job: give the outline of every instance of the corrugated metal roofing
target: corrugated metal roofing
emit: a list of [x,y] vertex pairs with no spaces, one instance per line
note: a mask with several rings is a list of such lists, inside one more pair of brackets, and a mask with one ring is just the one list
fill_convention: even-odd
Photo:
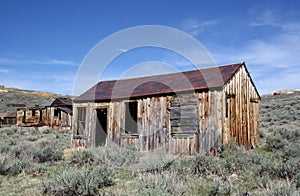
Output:
[[117,99],[125,99],[166,94],[188,91],[195,90],[201,90],[213,88],[221,87],[228,82],[228,81],[244,63],[239,63],[222,66],[209,68],[175,73],[137,78],[119,80],[107,81],[102,81],[98,83],[78,97],[73,102],[92,102],[107,101]]

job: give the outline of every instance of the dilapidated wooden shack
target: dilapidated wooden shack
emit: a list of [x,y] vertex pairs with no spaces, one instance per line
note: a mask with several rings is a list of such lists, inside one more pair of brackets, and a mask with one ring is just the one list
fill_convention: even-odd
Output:
[[60,130],[65,128],[69,128],[70,129],[72,125],[72,100],[69,98],[58,97],[51,104],[43,106],[39,106],[37,105],[33,107],[25,108],[18,109],[17,114],[17,126],[24,127],[35,127],[48,126],[55,129]]
[[4,112],[6,113],[0,113],[0,127],[4,126],[8,126],[15,125],[16,123],[17,116],[16,112],[8,113]]
[[257,146],[259,141],[258,132],[258,124],[260,96],[252,80],[244,62],[241,63],[190,71],[145,77],[110,81],[104,81],[100,82],[75,99],[73,103],[73,135],[72,140],[73,146],[94,146],[105,145],[111,142],[124,147],[130,145],[141,151],[148,151],[159,150],[166,153],[192,155],[198,153],[204,153],[217,150],[222,144],[234,141],[249,148]]

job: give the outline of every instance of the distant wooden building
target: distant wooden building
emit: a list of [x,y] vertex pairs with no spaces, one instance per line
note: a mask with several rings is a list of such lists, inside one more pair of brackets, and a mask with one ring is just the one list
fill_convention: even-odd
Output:
[[50,105],[44,106],[38,106],[38,105],[34,107],[26,108],[19,109],[17,112],[17,126],[24,127],[35,127],[48,126],[52,128],[60,130],[66,128],[71,128],[72,124],[72,100],[68,98],[63,98],[62,97],[55,99]]
[[6,113],[6,112],[4,113],[0,113],[0,127],[5,126],[15,125],[17,120],[16,121],[17,117],[16,112],[10,113]]
[[49,126],[58,129],[67,128],[71,128],[72,126],[72,101],[70,98],[66,98],[60,97],[56,99],[55,99],[49,107],[47,107],[47,112],[48,116],[47,117],[48,121],[47,122]]
[[138,78],[100,82],[75,99],[73,103],[73,135],[72,140],[73,146],[94,146],[105,145],[110,141],[124,147],[130,145],[141,151],[159,150],[166,153],[192,155],[200,152],[205,153],[216,150],[222,145],[232,140],[249,148],[257,146],[259,141],[258,126],[260,96],[244,63],[183,72]]

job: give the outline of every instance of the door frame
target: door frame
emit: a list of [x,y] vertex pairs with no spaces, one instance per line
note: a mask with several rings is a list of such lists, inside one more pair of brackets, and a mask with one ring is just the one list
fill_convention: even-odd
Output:
[[[95,147],[100,146],[104,146],[107,144],[108,124],[108,107],[97,107],[97,109],[96,107],[94,111],[95,113],[95,119],[94,124],[95,130],[93,138],[94,136],[94,145]],[[100,110],[106,110],[106,125],[105,129],[106,127],[105,133],[106,135],[104,144],[101,145],[101,139],[98,143],[97,138],[98,134],[97,133],[98,130],[97,129],[99,128],[100,122],[98,122],[98,111]],[[99,133],[99,136],[101,136],[101,133]]]

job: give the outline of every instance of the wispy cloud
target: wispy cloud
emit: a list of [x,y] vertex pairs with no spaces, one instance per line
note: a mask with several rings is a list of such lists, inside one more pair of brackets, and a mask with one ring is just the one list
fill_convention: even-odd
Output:
[[71,66],[78,65],[80,64],[72,61],[57,59],[46,58],[34,59],[13,58],[6,57],[0,57],[0,62],[1,64],[10,65],[69,65]]
[[8,69],[0,69],[0,73],[5,74],[9,73],[11,71]]
[[214,25],[218,24],[218,20],[211,20],[201,21],[194,19],[189,19],[185,21],[184,21],[182,25],[182,29],[186,32],[192,35],[192,36],[196,36],[202,32],[207,28]]
[[294,22],[285,20],[279,17],[281,16],[279,12],[275,10],[266,10],[258,14],[258,15],[251,23],[250,21],[250,26],[257,27],[272,27],[277,28],[283,32],[284,33],[299,33],[300,31],[300,26],[299,22]]
[[129,52],[129,49],[121,48],[117,49],[117,50],[123,53],[127,52],[128,50]]
[[[78,63],[72,61],[60,59],[48,58],[44,57],[38,58],[25,58],[21,55],[17,56],[0,56],[0,65],[1,83],[6,86],[44,91],[49,91],[59,93],[63,93],[72,94],[72,88],[76,70]],[[61,66],[61,69],[57,69],[56,65],[57,66]]]
[[250,24],[250,25],[255,26],[277,26],[277,21],[276,17],[275,12],[274,10],[265,10],[256,17],[255,16],[255,21],[252,21]]
[[5,74],[1,75],[1,81],[0,79],[1,84],[6,86],[9,87],[15,87],[23,89],[28,89],[32,90],[45,91],[57,93],[68,94],[72,94],[73,84],[75,76],[75,72],[73,71],[55,72],[44,72],[39,70],[30,71],[26,71],[26,70],[22,72],[18,72],[11,74]]
[[277,29],[269,36],[258,36],[257,39],[248,41],[243,49],[228,48],[228,47],[222,49],[213,54],[216,61],[220,64],[235,62],[246,61],[252,73],[259,90],[264,94],[280,89],[289,88],[295,88],[300,85],[300,57],[299,59],[300,49],[299,45],[300,41],[300,23],[286,21],[282,21],[274,11],[266,10],[250,24],[250,27],[255,28],[275,27]]

